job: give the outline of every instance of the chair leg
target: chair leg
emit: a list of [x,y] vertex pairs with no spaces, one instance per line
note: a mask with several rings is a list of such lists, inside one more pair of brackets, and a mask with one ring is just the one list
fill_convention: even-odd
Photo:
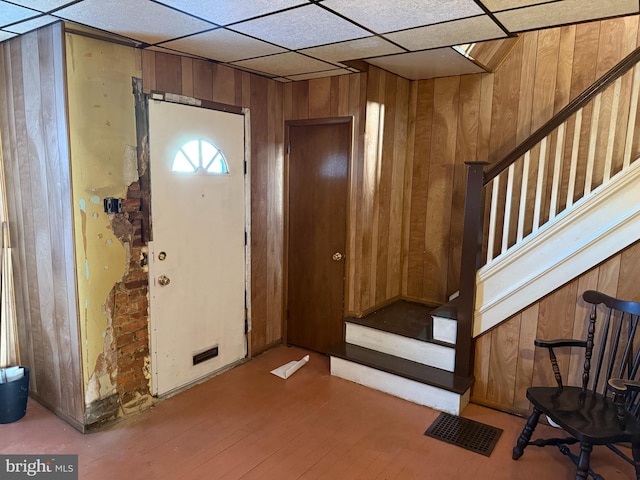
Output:
[[632,450],[636,475],[636,480],[640,480],[640,444],[632,444]]
[[592,450],[592,445],[587,443],[580,443],[580,454],[578,459],[576,475],[576,480],[583,480],[588,478],[589,467],[590,461],[590,454]]
[[517,443],[514,447],[512,452],[512,456],[513,460],[518,460],[523,454],[525,449],[528,444],[535,429],[538,423],[541,413],[538,409],[534,407],[534,409],[523,429],[518,439]]

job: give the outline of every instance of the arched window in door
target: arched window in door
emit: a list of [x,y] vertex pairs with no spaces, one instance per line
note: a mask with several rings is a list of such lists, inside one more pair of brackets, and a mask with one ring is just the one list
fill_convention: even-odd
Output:
[[200,139],[190,141],[184,144],[175,155],[172,167],[172,172],[189,173],[201,173],[215,175],[223,175],[229,173],[228,164],[221,151],[213,144],[205,140]]

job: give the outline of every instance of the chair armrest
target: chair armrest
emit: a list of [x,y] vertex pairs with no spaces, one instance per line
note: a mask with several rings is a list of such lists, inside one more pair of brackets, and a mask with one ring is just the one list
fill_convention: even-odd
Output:
[[630,380],[618,378],[611,378],[608,382],[608,389],[616,394],[626,394],[628,390],[635,391],[640,391],[640,381]]
[[587,342],[583,340],[569,339],[560,339],[552,340],[534,339],[534,345],[538,347],[548,348],[565,347],[581,347],[586,348]]
[[561,390],[563,387],[562,376],[559,368],[556,356],[553,349],[559,347],[581,347],[586,348],[587,342],[582,340],[568,339],[547,340],[539,339],[534,339],[534,345],[538,347],[547,348],[557,385]]

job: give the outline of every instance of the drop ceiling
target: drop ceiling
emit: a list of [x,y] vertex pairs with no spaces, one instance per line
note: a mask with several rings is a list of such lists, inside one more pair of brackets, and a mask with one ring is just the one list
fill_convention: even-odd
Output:
[[69,27],[94,28],[101,34],[112,34],[137,47],[206,59],[263,75],[284,82],[350,73],[356,71],[354,61],[362,60],[412,80],[483,71],[477,63],[454,46],[511,37],[525,31],[639,13],[639,0],[220,0],[0,0],[0,42],[57,21],[64,21]]

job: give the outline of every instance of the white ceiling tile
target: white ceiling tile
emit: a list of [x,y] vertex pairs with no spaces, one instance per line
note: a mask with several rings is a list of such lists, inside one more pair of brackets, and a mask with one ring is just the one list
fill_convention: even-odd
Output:
[[50,24],[61,20],[57,18],[52,16],[46,15],[42,15],[42,16],[32,19],[7,27],[7,30],[17,34],[22,34]]
[[39,12],[2,1],[0,1],[0,27],[12,24],[39,15]]
[[297,49],[365,37],[370,35],[370,33],[335,15],[315,5],[308,5],[235,25],[233,29],[291,49]]
[[321,61],[316,60],[294,52],[289,52],[280,54],[235,62],[231,64],[251,69],[256,71],[267,72],[275,76],[287,76],[306,73],[330,70],[336,67]]
[[285,51],[285,49],[248,37],[242,34],[224,29],[217,29],[215,30],[168,42],[162,44],[163,46],[177,50],[223,62],[230,62],[250,58],[280,53]]
[[418,52],[414,52],[372,59],[368,59],[367,62],[411,80],[423,79],[456,75],[481,73],[485,72],[481,68],[455,51],[451,47]]
[[148,43],[154,43],[212,28],[211,24],[194,18],[148,0],[137,0],[133,3],[129,0],[85,0],[56,12],[56,15],[69,20],[94,27]]
[[48,12],[74,2],[74,0],[11,0],[12,2],[19,5],[37,10],[41,12]]
[[536,29],[609,17],[625,15],[638,12],[639,7],[638,0],[617,0],[613,1],[593,0],[564,0],[548,4],[538,5],[516,10],[512,10],[496,14],[496,18],[509,30],[513,32]]
[[0,42],[2,42],[16,36],[16,34],[9,32],[5,32],[7,31],[0,30]]
[[346,75],[353,73],[346,69],[336,69],[334,70],[330,70],[319,72],[310,73],[297,75],[289,75],[288,78],[294,81],[308,80],[317,78],[321,78],[333,76]]
[[468,18],[392,33],[383,36],[410,50],[420,50],[441,47],[505,37],[505,32],[487,15]]
[[213,22],[220,25],[223,25],[244,20],[300,5],[308,4],[308,0],[159,0],[162,3]]
[[404,50],[381,38],[376,36],[371,36],[365,38],[311,48],[302,50],[301,52],[314,57],[331,62],[336,62],[378,56],[388,55],[396,53],[402,53]]
[[563,1],[561,0],[483,0],[483,4],[492,12],[494,12],[524,7],[538,4],[547,3],[551,1]]
[[437,23],[453,19],[482,14],[483,11],[474,0],[441,0],[435,1],[413,0],[371,0],[364,2],[360,0],[325,0],[322,4],[341,14],[378,33],[382,33]]

